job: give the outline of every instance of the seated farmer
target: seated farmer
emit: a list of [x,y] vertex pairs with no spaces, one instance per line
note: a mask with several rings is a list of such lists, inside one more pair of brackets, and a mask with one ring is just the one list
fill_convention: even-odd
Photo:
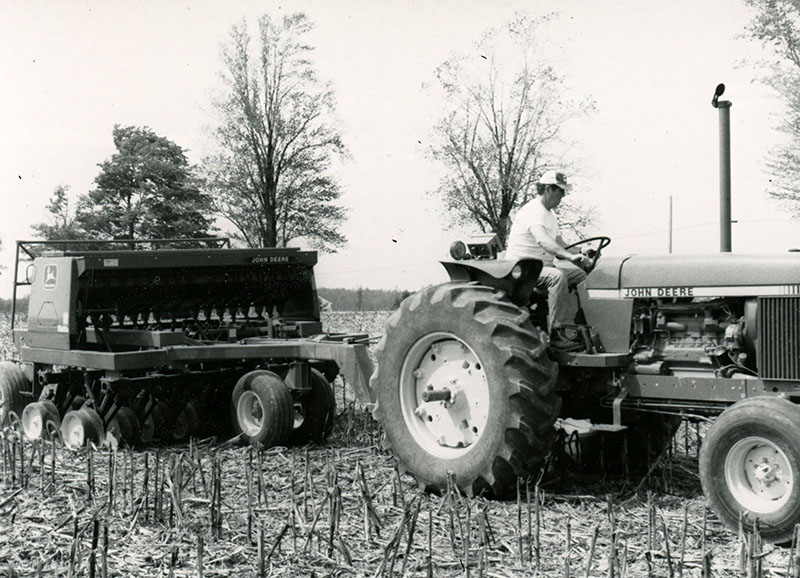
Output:
[[505,258],[511,260],[534,258],[545,263],[536,286],[548,290],[550,345],[556,348],[571,348],[576,344],[564,334],[562,326],[573,322],[574,309],[569,302],[569,289],[577,285],[587,277],[582,267],[588,264],[585,256],[575,250],[567,249],[561,235],[554,210],[570,188],[565,173],[551,170],[544,173],[537,182],[537,195],[519,210],[511,227]]

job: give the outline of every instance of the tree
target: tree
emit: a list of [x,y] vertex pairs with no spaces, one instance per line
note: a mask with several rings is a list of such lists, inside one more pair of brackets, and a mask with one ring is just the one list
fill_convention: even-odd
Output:
[[30,225],[36,237],[44,239],[72,240],[85,239],[86,235],[82,232],[76,222],[74,213],[70,207],[68,196],[69,186],[61,184],[54,189],[53,195],[46,208],[50,215],[50,222]]
[[787,136],[786,141],[771,151],[767,158],[767,166],[771,175],[768,194],[791,208],[795,216],[800,216],[800,0],[747,0],[747,4],[754,8],[755,12],[747,31],[751,38],[761,42],[778,60],[772,60],[769,75],[764,80],[782,96],[786,105],[786,114],[779,127]]
[[213,204],[209,195],[201,191],[200,183],[182,148],[168,139],[158,135],[146,127],[122,126],[116,125],[113,130],[113,139],[117,152],[99,165],[100,173],[95,179],[96,188],[78,199],[75,222],[85,239],[116,239],[193,238],[209,237],[213,229],[212,220]]
[[[444,165],[447,173],[433,193],[443,199],[452,223],[457,225],[476,224],[483,232],[494,231],[505,245],[510,226],[512,211],[529,200],[535,192],[535,180],[547,169],[565,166],[566,162],[560,154],[567,144],[561,137],[562,128],[572,118],[591,109],[591,102],[577,103],[563,96],[564,82],[554,69],[539,58],[536,41],[542,24],[522,16],[501,29],[491,30],[478,41],[469,54],[450,58],[435,69],[436,86],[442,93],[447,108],[432,130],[433,143],[429,150],[431,157]],[[574,227],[586,226],[589,216],[578,207],[565,203],[562,213],[562,224]]]
[[412,295],[411,291],[404,290],[398,294],[393,304],[392,311],[398,309],[404,300]]
[[213,134],[218,151],[206,160],[207,180],[215,194],[217,210],[237,228],[237,237],[249,246],[284,246],[293,239],[305,238],[313,248],[329,251],[346,243],[337,227],[345,216],[344,210],[335,204],[342,192],[329,171],[332,159],[346,153],[339,133],[330,120],[335,108],[334,96],[329,84],[320,82],[309,58],[312,47],[305,43],[304,37],[312,30],[312,24],[303,13],[285,16],[278,25],[267,14],[258,19],[258,37],[253,43],[245,20],[232,28],[229,41],[222,51],[224,92],[211,103],[220,118]]

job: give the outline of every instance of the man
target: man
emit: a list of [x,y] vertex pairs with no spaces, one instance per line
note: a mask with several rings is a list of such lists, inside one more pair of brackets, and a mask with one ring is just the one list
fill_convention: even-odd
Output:
[[563,172],[552,170],[544,173],[537,183],[537,196],[522,207],[514,219],[507,243],[506,259],[536,258],[545,263],[536,286],[548,290],[550,346],[568,350],[575,347],[575,342],[568,338],[562,327],[573,322],[575,310],[569,300],[569,289],[587,278],[583,267],[588,266],[588,259],[576,250],[566,249],[554,211],[570,187]]

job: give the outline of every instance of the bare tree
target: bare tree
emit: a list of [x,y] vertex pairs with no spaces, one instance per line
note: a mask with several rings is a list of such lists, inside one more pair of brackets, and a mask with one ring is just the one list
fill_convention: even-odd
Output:
[[[475,44],[473,51],[466,55],[452,57],[436,69],[436,86],[442,91],[447,109],[432,130],[431,156],[445,166],[447,173],[434,193],[443,199],[453,225],[476,224],[484,231],[494,230],[505,244],[510,227],[512,211],[535,194],[535,181],[546,169],[566,166],[562,153],[568,145],[561,137],[562,128],[567,121],[591,108],[591,103],[578,103],[564,96],[563,80],[552,67],[541,61],[535,46],[541,23],[522,16],[500,29],[490,31]],[[578,207],[566,205],[562,210],[562,216],[569,216],[562,225],[580,228],[588,223],[588,215]]]
[[259,18],[255,42],[250,36],[246,20],[234,26],[222,53],[224,68],[222,76],[226,92],[212,102],[220,121],[213,131],[218,151],[205,161],[208,183],[215,196],[218,211],[236,227],[238,238],[250,246],[284,246],[293,239],[305,237],[314,248],[331,250],[346,243],[337,228],[345,216],[343,208],[335,204],[342,192],[329,170],[332,158],[346,153],[339,132],[331,120],[336,105],[330,85],[319,81],[309,56],[313,48],[304,41],[313,26],[303,13],[285,16],[279,24],[266,15]]

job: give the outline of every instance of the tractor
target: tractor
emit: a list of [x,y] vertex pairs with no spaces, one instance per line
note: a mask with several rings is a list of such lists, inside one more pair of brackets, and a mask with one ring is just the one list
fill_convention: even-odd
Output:
[[594,268],[574,292],[581,308],[572,329],[580,347],[570,352],[551,348],[543,328],[545,302],[534,286],[542,265],[538,260],[500,260],[497,240],[490,236],[451,246],[451,259],[442,262],[450,281],[426,288],[406,299],[386,323],[385,333],[376,349],[377,365],[370,382],[375,417],[384,425],[386,442],[402,465],[422,486],[445,489],[451,479],[468,495],[504,495],[514,488],[518,477],[536,476],[548,458],[558,418],[582,418],[592,423],[591,429],[627,441],[629,461],[652,459],[669,443],[682,418],[715,418],[702,439],[699,467],[703,491],[719,518],[732,529],[738,527],[742,512],[759,519],[763,538],[778,543],[790,540],[800,514],[800,253],[761,255],[729,254],[600,257],[610,240],[604,236],[579,242],[594,249]]

